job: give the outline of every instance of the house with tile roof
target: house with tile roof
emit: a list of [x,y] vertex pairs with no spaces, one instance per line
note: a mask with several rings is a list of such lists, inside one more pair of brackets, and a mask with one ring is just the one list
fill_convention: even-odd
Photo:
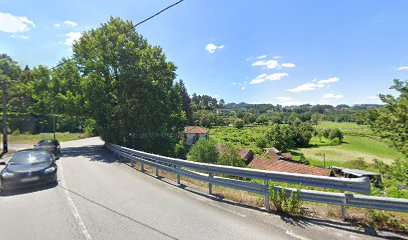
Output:
[[247,165],[253,168],[272,171],[281,172],[293,173],[313,175],[322,176],[331,176],[331,170],[329,169],[313,166],[306,165],[301,163],[292,162],[283,160],[269,159],[264,158],[260,157],[254,157],[254,159]]
[[[246,163],[248,163],[253,159],[254,155],[255,154],[251,151],[253,150],[243,148],[239,148],[238,151],[238,153],[241,159],[245,160]],[[226,150],[227,145],[218,143],[216,146],[217,149],[220,154],[223,154]]]
[[184,128],[183,135],[187,146],[188,145],[192,145],[197,141],[202,138],[204,138],[208,139],[209,136],[208,131],[207,129],[197,126],[187,126]]

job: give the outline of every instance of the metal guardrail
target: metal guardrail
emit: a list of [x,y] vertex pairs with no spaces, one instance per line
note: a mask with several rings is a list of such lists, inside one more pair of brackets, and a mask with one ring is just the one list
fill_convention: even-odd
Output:
[[[302,201],[307,201],[338,205],[342,205],[342,217],[344,220],[344,207],[356,207],[408,212],[408,199],[401,199],[348,194],[343,192],[346,191],[366,194],[370,194],[370,182],[367,177],[350,179],[337,177],[326,177],[311,175],[287,173],[235,167],[210,164],[194,162],[152,154],[135,150],[106,142],[105,146],[116,155],[141,163],[141,170],[144,171],[144,164],[150,165],[156,168],[156,176],[160,175],[157,170],[161,169],[173,173],[177,175],[177,183],[180,184],[180,176],[194,179],[209,183],[209,193],[212,194],[212,186],[213,184],[255,193],[265,196],[265,208],[269,210],[270,189],[278,190],[282,188],[275,186],[270,188],[269,181],[290,183],[316,187],[340,190],[342,193],[338,193],[308,190],[300,190],[299,194]],[[230,176],[264,180],[264,184],[257,183],[230,178],[214,176],[216,174]],[[296,189],[285,188],[287,194],[291,194]]]

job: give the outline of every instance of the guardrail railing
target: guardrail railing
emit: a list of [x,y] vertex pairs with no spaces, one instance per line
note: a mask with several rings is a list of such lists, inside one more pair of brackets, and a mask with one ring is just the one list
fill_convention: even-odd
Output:
[[[105,146],[116,155],[141,163],[141,170],[144,171],[144,164],[150,165],[156,168],[156,176],[159,176],[159,169],[173,173],[177,175],[177,183],[180,184],[180,176],[181,176],[209,183],[209,193],[212,194],[212,184],[259,194],[265,196],[265,208],[269,210],[270,189],[280,190],[279,186],[269,187],[269,181],[296,184],[300,184],[307,186],[339,190],[341,193],[307,190],[300,190],[299,196],[302,201],[308,201],[339,205],[342,205],[342,217],[344,220],[344,207],[356,207],[408,212],[408,199],[403,199],[356,195],[349,193],[344,193],[344,191],[366,194],[370,194],[370,182],[367,177],[350,179],[341,177],[330,177],[269,171],[262,170],[219,165],[194,162],[152,154],[112,144],[106,142]],[[264,184],[257,183],[225,177],[215,176],[217,174],[238,177],[263,180]],[[288,194],[297,190],[289,188],[285,188]]]

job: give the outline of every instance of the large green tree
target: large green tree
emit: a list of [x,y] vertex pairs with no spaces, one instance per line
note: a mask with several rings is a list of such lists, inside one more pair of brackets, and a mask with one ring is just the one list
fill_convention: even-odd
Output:
[[180,80],[177,86],[178,88],[182,103],[182,106],[184,113],[185,111],[187,122],[190,125],[194,124],[193,123],[193,115],[191,107],[191,100],[184,83],[183,80]]
[[95,29],[84,32],[81,38],[73,46],[73,55],[82,75],[81,86],[84,98],[83,103],[87,116],[95,119],[97,129],[104,140],[146,151],[169,155],[174,155],[175,144],[179,141],[178,134],[184,125],[185,117],[182,110],[181,98],[174,84],[176,66],[167,60],[165,55],[160,47],[149,45],[146,39],[136,32],[132,22],[122,20],[118,18],[111,18],[108,22]]
[[394,84],[390,89],[396,90],[399,95],[396,97],[390,94],[385,95],[381,94],[380,99],[386,104],[381,108],[372,109],[369,113],[369,122],[372,128],[373,129],[382,136],[391,140],[394,146],[408,157],[408,86],[408,81],[402,81],[395,78]]

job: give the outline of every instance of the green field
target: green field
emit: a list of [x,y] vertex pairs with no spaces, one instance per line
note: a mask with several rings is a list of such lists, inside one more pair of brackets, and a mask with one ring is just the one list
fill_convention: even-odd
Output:
[[[39,134],[27,134],[9,135],[9,144],[34,144],[43,139],[53,139],[53,133],[43,133]],[[87,136],[81,133],[56,133],[57,138],[60,142],[67,141],[75,140],[79,139],[84,138]]]
[[[374,135],[374,134],[367,125],[360,125],[353,123],[321,122],[316,127],[317,129],[338,128],[342,131],[344,138],[342,144],[333,146],[329,140],[322,138],[321,141],[316,137],[312,138],[310,143],[311,147],[295,149],[294,152],[303,153],[306,158],[313,165],[323,166],[323,155],[325,155],[326,162],[326,166],[349,166],[348,161],[354,160],[358,158],[363,158],[367,163],[371,163],[375,159],[382,161],[386,163],[391,163],[396,159],[405,157],[402,154],[393,148],[384,140]],[[214,127],[210,129],[210,137],[221,143],[229,143],[241,147],[249,148],[259,155],[263,151],[256,146],[256,139],[262,136],[269,126],[247,126],[241,129],[231,127]]]
[[344,136],[343,143],[336,146],[330,146],[328,142],[323,139],[321,143],[317,137],[313,137],[311,141],[312,147],[299,149],[299,151],[303,153],[307,159],[311,160],[311,162],[317,165],[323,163],[323,155],[324,153],[328,163],[337,163],[337,165],[343,165],[342,163],[359,158],[364,158],[365,161],[369,163],[376,159],[380,160],[386,163],[391,163],[394,159],[403,158],[402,154],[393,148],[384,140],[374,135],[367,125],[359,125],[355,123],[320,122],[316,129],[339,128],[342,132]]

